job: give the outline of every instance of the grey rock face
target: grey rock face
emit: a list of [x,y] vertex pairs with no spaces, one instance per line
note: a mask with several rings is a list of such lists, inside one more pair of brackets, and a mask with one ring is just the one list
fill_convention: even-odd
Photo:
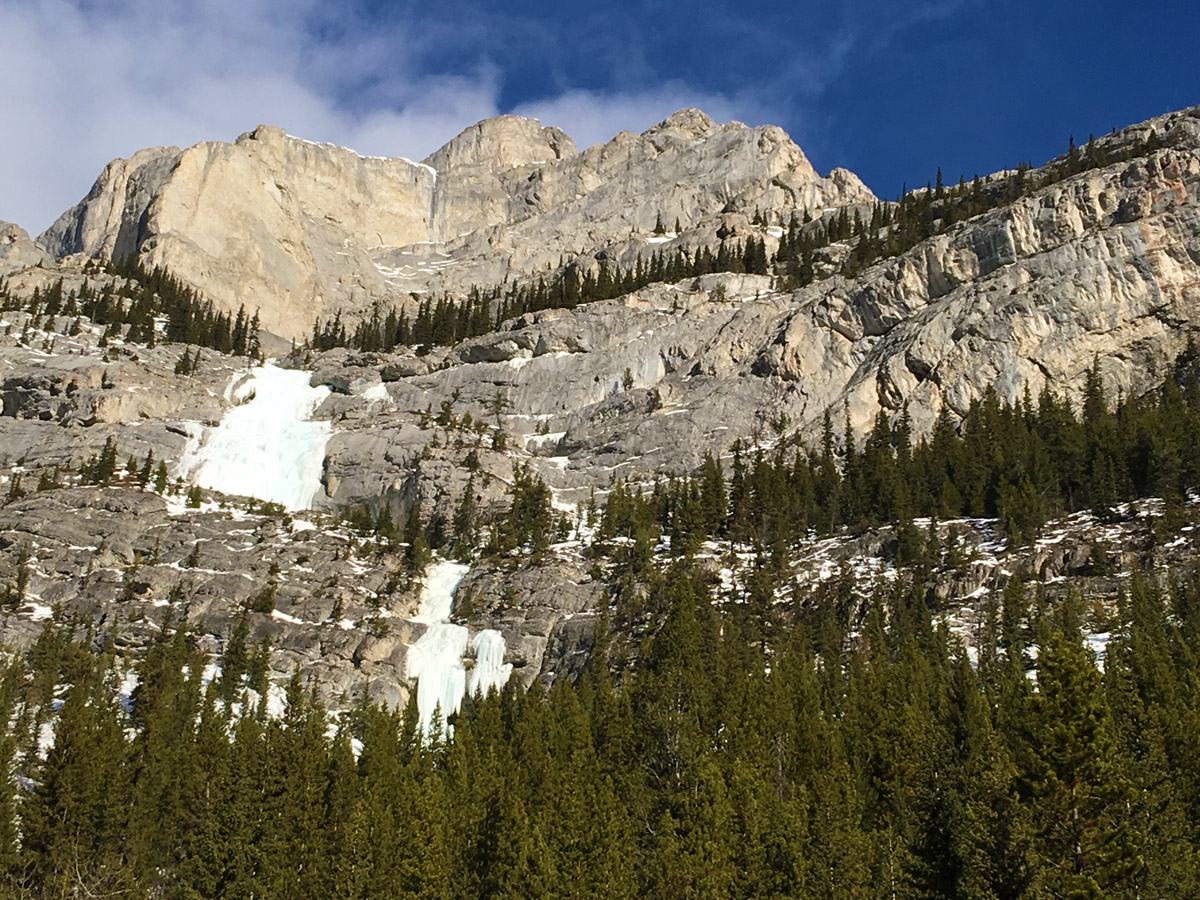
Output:
[[[70,336],[71,317],[55,317],[52,332],[41,332],[45,319],[30,324],[27,314],[8,312],[9,334],[0,334],[0,466],[21,461],[30,468],[79,465],[98,452],[110,435],[116,439],[123,454],[121,463],[131,454],[142,460],[150,452],[155,460],[178,461],[188,441],[188,425],[219,421],[229,403],[223,395],[228,385],[244,371],[245,361],[202,350],[196,375],[180,377],[174,371],[178,359],[195,348],[169,346],[100,349],[101,326],[89,326]],[[13,276],[9,283],[21,288],[30,285],[44,289],[56,274],[49,270],[33,270],[38,277]],[[37,326],[29,345],[21,344],[19,336],[28,326]],[[83,280],[65,276],[65,287],[74,291]]]
[[[331,443],[328,471],[335,480],[334,502],[379,498],[446,506],[466,482],[459,463],[475,439],[421,424],[420,412],[453,400],[454,411],[509,434],[507,454],[479,456],[485,475],[503,485],[513,460],[530,464],[567,503],[580,502],[618,477],[642,480],[698,467],[706,450],[726,454],[735,440],[768,448],[786,432],[813,441],[827,409],[862,433],[880,412],[893,417],[906,408],[918,433],[926,433],[945,406],[958,416],[990,387],[1008,402],[1046,388],[1077,397],[1086,371],[1097,358],[1109,395],[1142,393],[1159,383],[1200,319],[1196,289],[1200,241],[1200,137],[1185,130],[1200,121],[1182,114],[1158,127],[1186,131],[1173,148],[1080,174],[953,228],[849,280],[835,276],[790,294],[777,293],[763,276],[714,275],[676,285],[655,285],[616,300],[526,315],[420,366],[398,361],[380,367],[389,402],[367,406],[349,396],[338,408],[347,420]],[[383,457],[395,468],[385,473],[370,461]]]
[[[572,676],[586,657],[593,621],[609,597],[577,550],[585,508],[621,478],[640,484],[699,466],[706,451],[728,455],[735,440],[769,451],[786,435],[814,440],[827,409],[862,431],[878,416],[908,412],[918,433],[927,431],[943,408],[958,414],[990,388],[1009,401],[1047,387],[1075,398],[1096,359],[1109,394],[1139,394],[1159,383],[1200,319],[1200,115],[1170,115],[1101,141],[1114,152],[1154,132],[1171,146],[1070,177],[959,225],[849,279],[833,276],[794,292],[779,292],[767,277],[725,274],[650,286],[622,298],[514,318],[493,333],[427,354],[299,353],[290,361],[335,389],[316,414],[334,423],[324,465],[325,501],[332,510],[364,504],[399,521],[414,507],[448,523],[469,486],[481,514],[503,516],[516,467],[527,466],[550,485],[566,534],[535,564],[507,558],[476,563],[460,587],[458,615],[474,629],[498,628],[522,683]],[[625,135],[577,154],[560,134],[522,119],[483,123],[433,160],[439,173],[402,161],[372,161],[261,129],[232,145],[205,145],[177,153],[205,175],[171,176],[152,192],[146,223],[182,222],[176,231],[148,231],[141,248],[195,246],[176,258],[212,267],[208,239],[235,242],[232,215],[247,255],[271,246],[270,263],[250,277],[237,251],[211,281],[313,277],[315,310],[351,265],[390,281],[450,285],[462,272],[529,272],[572,240],[575,251],[606,241],[615,255],[729,234],[771,236],[741,205],[805,203],[820,193],[857,203],[853,177],[836,172],[822,181],[778,130],[719,125],[687,110],[641,136]],[[298,661],[330,698],[369,696],[399,703],[415,590],[388,587],[394,573],[384,557],[346,553],[352,537],[329,521],[321,534],[231,510],[192,511],[129,490],[36,494],[0,509],[0,552],[35,543],[40,601],[82,604],[101,618],[124,608],[151,617],[197,546],[198,560],[186,568],[190,614],[205,619],[218,647],[241,603],[277,573],[280,614],[254,620],[281,650],[280,673]],[[178,460],[188,433],[182,424],[220,419],[238,362],[211,355],[193,380],[171,374],[180,347],[99,349],[97,334],[61,337],[63,322],[21,344],[24,314],[8,313],[13,334],[0,334],[0,471],[78,463],[115,435],[124,453]],[[476,216],[492,224],[441,245],[397,244],[386,253],[407,254],[408,274],[343,235],[370,227],[396,241],[426,240],[441,221]],[[1096,527],[1076,540],[1036,547],[1027,563],[1048,577],[1084,577]],[[91,225],[60,229],[62,247],[117,247],[125,238],[108,228],[100,191],[72,221]],[[255,189],[279,192],[278,219],[228,194],[269,160],[281,174]],[[968,596],[995,572],[982,564],[957,572],[936,588],[942,599]],[[25,269],[8,279],[18,292],[87,276],[62,265],[57,269]],[[895,538],[881,532],[844,549],[846,556],[885,557]],[[114,165],[109,174],[125,199],[155,180]],[[659,209],[665,221],[680,217],[684,235],[648,245]],[[394,211],[363,207],[385,181],[394,192]],[[410,221],[396,218],[411,194],[429,201]],[[212,234],[184,228],[191,203]],[[804,586],[829,559],[814,546]],[[359,193],[341,194],[346,167],[355,168]],[[302,260],[319,246],[330,251],[314,269]],[[848,252],[846,245],[828,248],[824,266]],[[129,645],[146,638],[130,615]],[[337,223],[309,214],[327,202]],[[436,212],[439,188],[456,199]],[[277,311],[296,316],[291,298]],[[508,168],[486,165],[492,153]]]
[[715,124],[699,111],[684,110],[639,137],[626,133],[580,154],[564,133],[512,115],[477,123],[420,164],[401,159],[363,158],[346,149],[304,141],[263,125],[232,143],[206,142],[187,149],[155,148],[109,164],[84,200],[61,217],[39,240],[56,257],[122,259],[134,252],[147,265],[163,265],[225,309],[258,309],[264,328],[287,339],[307,336],[315,319],[341,311],[357,316],[377,302],[411,302],[410,292],[455,291],[532,275],[568,256],[574,259],[610,244],[621,258],[652,250],[651,233],[659,216],[701,236],[720,228],[723,214],[760,207],[786,211],[871,202],[872,194],[853,176],[841,170],[823,180],[781,129]]
[[189,510],[179,502],[125,487],[77,488],[37,492],[0,510],[0,553],[8,561],[24,546],[31,555],[31,576],[26,614],[11,618],[5,641],[24,647],[38,634],[28,616],[60,605],[117,626],[125,649],[138,652],[166,621],[190,620],[219,652],[232,633],[234,622],[252,598],[268,587],[273,591],[275,613],[246,612],[253,635],[272,639],[276,676],[283,678],[297,665],[331,706],[350,706],[364,696],[400,703],[407,696],[403,652],[418,627],[403,618],[416,610],[415,586],[404,585],[387,565],[369,565],[369,553],[356,554],[351,534],[325,523],[318,530],[305,520],[248,514],[237,510]]
[[[485,562],[477,566],[465,579],[456,598],[456,610],[473,629],[491,628],[500,631],[506,641],[506,659],[514,664],[514,676],[526,687],[541,677],[547,686],[560,676],[574,674],[591,642],[592,612],[606,603],[606,586],[588,577],[580,557],[564,551],[551,556],[540,564],[516,566]],[[582,622],[575,627],[568,624],[582,614]]]
[[39,238],[39,242],[57,258],[72,254],[83,254],[89,257],[121,260],[136,252],[145,236],[144,216],[150,204],[169,178],[178,162],[181,151],[174,147],[159,147],[140,150],[128,159],[117,159],[110,162],[84,199],[65,213]]
[[209,141],[184,150],[163,147],[110,163],[82,204],[62,216],[40,240],[59,258],[70,255],[118,260],[134,252],[146,266],[164,265],[226,309],[259,309],[264,327],[287,337],[302,335],[325,309],[327,296],[351,305],[383,290],[383,279],[367,257],[361,240],[374,247],[428,239],[429,200],[435,176],[431,169],[400,159],[364,159],[345,149],[293,139],[278,129],[261,126],[230,144]]
[[15,224],[0,221],[0,273],[23,269],[34,266],[45,265],[53,262],[48,252],[31,240],[27,232]]

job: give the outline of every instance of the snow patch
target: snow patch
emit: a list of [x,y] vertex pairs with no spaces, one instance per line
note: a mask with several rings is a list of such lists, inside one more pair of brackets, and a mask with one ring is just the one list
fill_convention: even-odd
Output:
[[384,381],[363,392],[360,396],[364,399],[373,402],[392,402],[391,396]]
[[29,615],[30,620],[35,622],[49,620],[53,615],[53,611],[51,607],[43,604],[31,603],[29,607],[31,611]]
[[513,666],[504,663],[505,641],[500,632],[493,629],[487,629],[477,634],[471,642],[476,654],[475,664],[470,673],[467,688],[472,696],[478,693],[486,695],[494,688],[498,690],[509,680]]

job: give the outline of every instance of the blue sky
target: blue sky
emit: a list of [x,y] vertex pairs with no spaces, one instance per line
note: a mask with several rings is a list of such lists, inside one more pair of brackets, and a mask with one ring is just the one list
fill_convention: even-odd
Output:
[[1036,164],[1064,150],[1069,134],[1080,139],[1200,101],[1195,46],[1200,35],[1200,12],[1192,4],[1165,2],[1154,5],[1011,0],[833,0],[716,4],[623,0],[602,4],[460,0],[415,3],[254,0],[0,0],[0,56],[6,63],[0,110],[6,133],[0,142],[0,216],[37,233],[85,193],[106,162],[145,146],[233,138],[263,121],[311,139],[338,143],[368,154],[423,157],[477,119],[509,111],[534,116],[565,129],[582,147],[625,129],[640,131],[682,106],[698,106],[717,119],[782,125],[822,171],[841,165],[858,173],[878,195],[893,197],[903,183],[922,184],[941,166],[947,180],[995,170],[1027,158]]

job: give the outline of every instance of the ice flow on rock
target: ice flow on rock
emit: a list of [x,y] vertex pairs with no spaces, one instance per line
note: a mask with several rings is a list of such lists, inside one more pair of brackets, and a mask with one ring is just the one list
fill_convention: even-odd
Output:
[[310,387],[310,373],[280,368],[270,362],[252,370],[247,379],[238,385],[233,399],[245,401],[228,411],[217,428],[199,432],[186,450],[180,465],[181,475],[196,484],[229,494],[250,496],[275,502],[294,510],[310,508],[320,485],[325,449],[332,430],[330,421],[311,420],[312,413],[330,393],[328,386]]
[[[408,678],[417,680],[417,702],[423,730],[429,732],[435,711],[439,710],[443,720],[459,710],[464,696],[478,692],[485,694],[493,687],[502,687],[511,675],[512,665],[503,663],[505,644],[502,634],[492,629],[481,631],[472,638],[467,627],[449,622],[455,592],[470,566],[448,561],[436,561],[427,571],[421,594],[418,614],[413,620],[428,625],[427,631],[408,649],[406,668]],[[473,649],[475,653],[475,663],[469,673],[463,659]]]

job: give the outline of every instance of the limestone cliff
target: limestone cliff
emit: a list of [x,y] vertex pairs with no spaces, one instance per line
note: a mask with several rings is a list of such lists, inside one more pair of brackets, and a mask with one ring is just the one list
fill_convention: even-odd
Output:
[[366,311],[376,301],[405,301],[414,292],[465,289],[529,275],[559,261],[615,244],[620,253],[644,247],[658,219],[710,232],[723,212],[764,208],[786,211],[867,202],[874,198],[858,179],[841,169],[823,180],[780,128],[716,124],[696,110],[683,110],[641,135],[624,134],[580,154],[565,133],[510,115],[477,123],[419,164],[397,158],[363,158],[346,149],[304,141],[263,125],[232,143],[205,142],[186,149],[155,148],[109,164],[86,197],[39,238],[54,257],[121,259],[135,253],[147,266],[164,265],[224,309],[258,309],[265,328],[284,337],[304,337],[318,316]]
[[15,224],[0,221],[0,273],[50,263],[51,259],[48,253],[40,246],[30,239],[28,233]]
[[[727,452],[735,440],[769,446],[783,430],[813,442],[828,409],[863,433],[881,412],[893,419],[906,409],[918,434],[928,433],[944,406],[956,417],[991,387],[1010,403],[1047,388],[1078,399],[1088,369],[1097,361],[1109,396],[1141,394],[1159,384],[1200,323],[1200,115],[1184,113],[1154,123],[1169,147],[1081,173],[954,226],[895,257],[878,262],[854,279],[832,276],[793,292],[779,292],[766,276],[719,274],[671,285],[653,285],[619,299],[521,316],[497,331],[427,357],[389,364],[340,350],[313,361],[319,378],[345,386],[330,406],[346,420],[328,447],[329,496],[339,504],[386,497],[446,502],[460,493],[465,476],[429,457],[426,433],[412,428],[414,413],[453,400],[457,411],[488,420],[497,395],[504,397],[506,427],[519,436],[541,475],[569,501],[581,501],[619,475],[639,480],[697,468],[706,451]],[[385,376],[390,404],[367,407],[353,394]],[[508,462],[496,460],[498,478],[509,478]],[[393,470],[376,465],[380,457],[397,462]],[[1112,138],[1114,154],[1129,133]]]

